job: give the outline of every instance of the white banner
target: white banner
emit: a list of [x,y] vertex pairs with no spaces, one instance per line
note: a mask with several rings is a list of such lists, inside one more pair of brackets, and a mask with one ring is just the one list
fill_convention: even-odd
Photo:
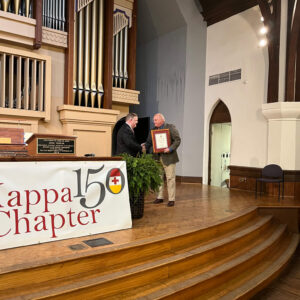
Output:
[[1,162],[0,185],[0,249],[3,249],[71,238],[124,229],[132,227],[127,180],[126,163],[121,161],[51,161],[49,162]]

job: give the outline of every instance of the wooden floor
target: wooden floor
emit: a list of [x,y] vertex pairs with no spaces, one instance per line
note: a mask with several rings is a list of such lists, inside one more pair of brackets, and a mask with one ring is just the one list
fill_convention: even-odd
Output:
[[252,299],[255,300],[293,300],[300,299],[300,244],[297,249],[292,260],[287,268],[282,275],[269,286]]
[[[84,256],[93,253],[98,253],[110,251],[111,247],[121,247],[125,244],[134,242],[141,239],[145,239],[166,234],[175,233],[201,227],[206,227],[240,212],[254,206],[300,207],[300,202],[289,198],[280,199],[280,201],[275,197],[259,197],[256,199],[253,193],[230,190],[223,188],[204,186],[200,184],[179,184],[177,187],[176,204],[174,207],[167,207],[166,202],[159,204],[153,204],[154,195],[147,196],[145,200],[145,208],[144,217],[138,220],[134,220],[132,229],[66,240],[5,250],[0,251],[0,273],[36,266],[76,257]],[[114,244],[92,248],[83,243],[85,239],[105,238]],[[298,272],[294,281],[300,286],[300,272],[298,268]],[[300,299],[299,288],[298,293],[295,299]],[[75,247],[80,248],[80,250],[71,250]],[[298,252],[298,267],[299,267],[299,250]],[[274,299],[272,297],[260,299]],[[291,298],[279,298],[282,299],[293,299]]]

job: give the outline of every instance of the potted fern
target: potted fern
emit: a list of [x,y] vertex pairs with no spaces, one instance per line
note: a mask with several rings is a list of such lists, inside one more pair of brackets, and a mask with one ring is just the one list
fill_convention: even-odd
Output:
[[137,157],[133,157],[127,154],[122,154],[122,158],[126,161],[129,192],[131,212],[134,219],[140,218],[143,216],[144,208],[144,197],[147,193],[152,192],[156,192],[159,188],[162,183],[161,174],[162,170],[162,166],[158,161],[154,160],[151,154],[143,154]]

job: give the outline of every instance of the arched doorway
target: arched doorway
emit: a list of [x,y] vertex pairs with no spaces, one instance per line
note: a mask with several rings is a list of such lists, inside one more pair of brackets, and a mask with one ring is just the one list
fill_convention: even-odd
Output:
[[210,122],[209,131],[210,129],[209,140],[209,159],[208,182],[209,185],[225,187],[229,187],[229,171],[228,167],[230,163],[231,130],[231,117],[228,109],[224,102],[220,100],[214,110],[211,117]]

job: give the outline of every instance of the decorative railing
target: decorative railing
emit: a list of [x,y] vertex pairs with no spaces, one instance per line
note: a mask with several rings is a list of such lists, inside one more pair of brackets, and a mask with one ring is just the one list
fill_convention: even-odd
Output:
[[54,29],[58,30],[65,31],[66,27],[65,25],[66,23],[66,0],[43,0],[43,26]]
[[113,26],[113,69],[112,73],[113,79],[113,87],[124,88],[125,90],[127,86],[128,76],[127,64],[128,56],[128,38],[129,20],[129,16],[126,15],[126,12],[117,9],[114,11]]
[[38,114],[43,118],[47,119],[49,112],[50,86],[51,66],[51,62],[50,58],[23,51],[19,52],[16,50],[0,46],[0,110],[4,108],[12,110],[39,112],[43,112],[43,114]]

